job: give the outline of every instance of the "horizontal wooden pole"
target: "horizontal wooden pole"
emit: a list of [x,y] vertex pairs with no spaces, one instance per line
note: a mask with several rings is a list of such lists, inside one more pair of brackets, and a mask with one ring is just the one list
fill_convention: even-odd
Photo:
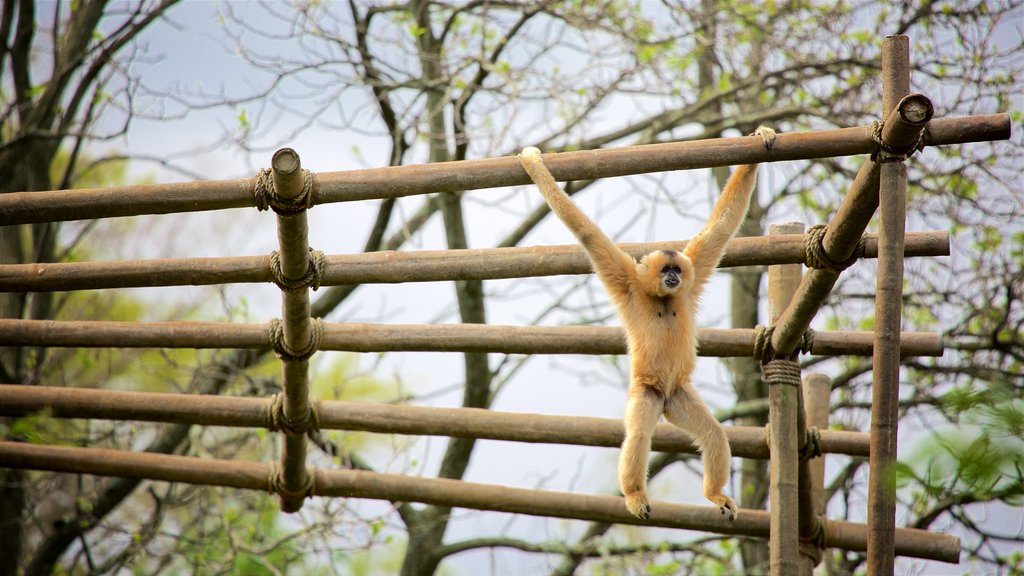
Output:
[[[545,246],[480,249],[417,251],[391,251],[328,256],[321,285],[419,282],[453,280],[481,280],[589,273],[592,269],[587,256],[578,245]],[[0,265],[0,292],[18,292],[266,282],[273,282],[269,267],[270,257],[266,256],[191,258],[98,262],[42,263]],[[806,255],[804,235],[789,235],[736,238],[729,242],[721,267],[803,263]],[[950,254],[949,236],[947,231],[926,231],[907,234],[905,257],[945,256]],[[622,248],[636,257],[657,250],[682,248],[687,242],[621,243]],[[874,258],[877,253],[877,235],[869,234],[866,238],[865,257]]]
[[[618,327],[592,326],[510,326],[506,325],[325,323],[321,351],[380,352],[409,351],[434,352],[486,352],[520,354],[580,354],[597,355],[626,353],[624,331]],[[150,348],[235,349],[270,349],[266,325],[250,323],[70,321],[0,319],[0,346],[18,346]],[[718,357],[750,356],[753,352],[754,329],[717,329],[701,328],[698,334],[699,353],[703,356]],[[816,332],[811,352],[815,355],[872,355],[873,332]],[[901,354],[905,356],[941,356],[943,351],[941,335],[936,333],[905,332],[901,337]]]
[[[544,161],[558,181],[583,180],[674,170],[685,170],[718,166],[867,154],[876,150],[869,125],[849,128],[780,134],[769,152],[757,137],[739,137],[545,154]],[[16,192],[0,195],[0,225],[212,210],[254,206],[255,177],[244,179],[35,192]],[[315,175],[316,204],[398,197],[529,184],[530,180],[514,156],[322,173]],[[1004,113],[932,120],[928,125],[930,146],[1007,139],[1010,135],[1010,117]]]
[[[503,412],[483,409],[433,407],[340,401],[320,401],[318,411],[321,428],[393,434],[474,438],[532,443],[546,443],[618,448],[624,439],[621,419]],[[52,417],[143,421],[214,426],[270,428],[270,399],[205,395],[195,395],[16,385],[0,385],[0,416],[18,417],[43,412]],[[726,428],[733,456],[766,460],[770,455],[762,427],[730,426]],[[860,432],[821,430],[821,447],[824,452],[865,458],[869,456],[867,435]],[[696,453],[692,438],[680,429],[662,422],[656,429],[651,448],[662,452]]]
[[[716,507],[654,502],[649,520],[640,520],[626,510],[621,498],[502,486],[455,480],[349,470],[313,469],[315,496],[375,499],[418,503],[568,519],[715,532],[723,534],[768,537],[769,512],[742,509],[734,522],[727,521]],[[255,462],[219,460],[94,448],[76,448],[0,441],[0,467],[134,478],[268,491],[271,465]],[[960,541],[956,536],[906,528],[896,530],[895,553],[899,555],[955,563],[959,559]],[[867,550],[867,526],[840,520],[829,520],[824,523],[825,547],[859,551]]]

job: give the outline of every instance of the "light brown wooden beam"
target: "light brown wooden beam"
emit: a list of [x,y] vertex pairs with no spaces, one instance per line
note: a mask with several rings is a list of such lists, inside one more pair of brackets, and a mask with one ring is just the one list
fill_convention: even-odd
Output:
[[[319,406],[320,428],[390,434],[474,438],[531,443],[546,443],[618,448],[623,440],[622,419],[503,412],[483,409],[432,407],[344,401],[320,401]],[[0,385],[0,415],[18,417],[42,412],[52,417],[144,421],[213,426],[267,428],[270,399],[208,395],[175,394],[21,385]],[[726,426],[733,455],[744,458],[767,459],[769,454],[763,427]],[[826,452],[864,458],[868,456],[868,438],[865,432],[822,430],[822,447]],[[657,451],[696,454],[692,438],[677,427],[662,422],[656,429],[651,448]]]
[[[483,280],[591,273],[592,269],[586,254],[576,244],[566,245],[481,249],[415,251],[388,251],[327,256],[327,265],[321,284],[325,286],[374,283],[398,283],[455,280]],[[58,291],[113,288],[270,282],[269,256],[190,258],[98,262],[41,263],[0,265],[0,292]],[[802,263],[806,260],[804,235],[782,235],[777,237],[752,237],[732,239],[720,267]],[[908,233],[905,257],[946,256],[950,254],[949,235],[945,230]],[[624,243],[619,245],[635,257],[657,250],[682,248],[687,242]],[[877,234],[867,234],[865,256],[873,259],[877,253]]]
[[[597,355],[626,353],[624,333],[620,327],[590,326],[512,326],[506,325],[325,323],[321,350],[360,352],[486,352],[520,354],[574,354]],[[236,349],[269,349],[266,324],[202,322],[141,322],[22,320],[0,318],[0,346],[23,346],[149,348]],[[701,328],[698,334],[699,355],[713,357],[731,357],[752,355],[754,339],[754,329],[717,329]],[[824,356],[845,355],[871,356],[873,332],[816,332],[811,354]],[[905,356],[941,356],[943,352],[942,336],[937,333],[906,332],[901,338],[901,354]]]
[[[725,520],[716,507],[657,502],[649,520],[640,520],[627,512],[619,497],[589,495],[494,485],[447,479],[417,477],[363,471],[315,469],[314,496],[378,499],[560,518],[714,532],[725,534],[768,537],[769,513],[756,510],[741,510],[734,523]],[[136,478],[253,490],[267,490],[270,465],[256,462],[218,460],[94,448],[75,448],[0,441],[0,467]],[[895,550],[898,555],[956,563],[959,557],[960,541],[956,536],[905,528],[896,530]],[[866,525],[831,519],[825,526],[825,546],[862,552],[866,546]]]
[[[685,170],[718,166],[867,154],[876,150],[869,125],[849,128],[779,134],[771,151],[766,151],[759,138],[740,137],[546,154],[543,160],[558,181],[582,180],[674,170]],[[35,192],[16,192],[0,195],[0,225],[212,210],[254,206],[254,178]],[[398,166],[316,174],[316,204],[409,196],[529,184],[530,180],[514,156]],[[932,120],[927,145],[938,145],[1009,139],[1010,117],[1004,113]]]

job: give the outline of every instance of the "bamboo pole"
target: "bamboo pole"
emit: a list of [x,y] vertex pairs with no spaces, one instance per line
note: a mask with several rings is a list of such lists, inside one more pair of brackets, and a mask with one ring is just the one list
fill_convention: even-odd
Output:
[[[798,403],[800,391],[799,387],[769,381],[769,415],[771,452],[770,467],[770,546],[769,563],[771,576],[782,576],[795,574],[798,570],[799,533],[798,528],[798,444],[797,437],[801,408]],[[800,264],[768,266],[768,289],[769,315],[772,326],[789,304],[800,282],[802,268]],[[803,225],[799,223],[770,225],[769,235],[803,233]]]
[[[880,176],[879,257],[876,276],[875,340],[873,366],[870,472],[868,482],[868,537],[867,564],[868,574],[875,576],[891,575],[894,571],[894,552],[897,436],[900,358],[898,354],[902,316],[903,260],[901,256],[904,242],[906,211],[906,165],[901,161],[883,163]],[[888,113],[909,90],[909,37],[900,35],[885,38],[882,46],[883,114]]]
[[[726,521],[715,507],[658,502],[648,520],[641,520],[629,514],[621,504],[621,498],[509,487],[446,479],[415,477],[362,471],[315,469],[313,494],[317,496],[376,499],[427,504],[581,520],[717,532],[724,534],[768,537],[769,514],[756,510],[742,510],[734,522]],[[126,477],[253,490],[267,490],[271,467],[266,464],[233,460],[229,461],[93,448],[80,448],[25,444],[0,441],[0,466],[70,473]],[[896,552],[901,555],[955,563],[959,555],[959,537],[914,529],[898,529],[896,533]],[[827,523],[825,538],[827,546],[850,550],[865,550],[867,534],[863,524],[834,520]]]
[[[281,509],[286,512],[295,512],[302,508],[305,487],[310,481],[306,467],[307,446],[305,433],[290,433],[288,427],[310,421],[310,411],[308,377],[308,358],[293,357],[285,353],[282,358],[282,372],[284,433],[281,456]],[[293,214],[277,213],[281,273],[286,281],[298,281],[307,275],[311,265],[308,241],[308,223],[305,209]],[[295,290],[282,288],[282,344],[285,351],[301,351],[314,344],[309,291],[306,287]],[[289,200],[299,198],[303,193],[312,194],[312,190],[306,190],[299,156],[292,149],[284,148],[274,154],[271,161],[274,193]]]
[[[388,251],[327,256],[321,285],[422,282],[452,280],[483,280],[588,273],[592,271],[588,258],[578,244],[566,245],[458,250]],[[54,291],[116,288],[268,282],[273,280],[269,267],[269,255],[238,257],[187,258],[97,262],[39,263],[0,265],[0,292]],[[736,238],[729,242],[721,267],[803,263],[806,253],[804,235],[784,235],[777,237],[758,237]],[[905,257],[949,256],[949,235],[945,230],[908,233]],[[681,249],[688,241],[674,242],[623,243],[619,246],[635,257],[663,249]],[[877,252],[877,235],[869,234],[865,238],[865,257],[874,258]]]
[[[825,461],[823,453],[822,457],[802,460],[800,464],[799,487],[800,513],[799,521],[800,543],[800,576],[812,576],[815,566],[821,562],[822,556],[819,536],[824,528],[822,524],[825,514]],[[829,404],[831,380],[827,375],[812,372],[805,377],[803,383],[804,404],[806,408],[807,422],[818,429],[819,433],[828,431],[829,417]]]
[[[714,139],[548,154],[543,159],[558,181],[585,180],[633,174],[767,162],[867,154],[876,149],[868,126],[808,132],[779,134],[770,155],[757,139],[747,137]],[[2,225],[211,210],[253,206],[254,178],[37,192],[16,192],[0,195],[0,221]],[[409,196],[529,184],[528,176],[513,156],[324,173],[316,174],[316,204]],[[1004,113],[933,120],[929,126],[928,145],[956,144],[1010,138],[1010,117]]]
[[[879,205],[878,194],[880,167],[874,159],[868,159],[861,168],[839,208],[828,225],[828,229],[822,241],[822,247],[831,260],[841,263],[852,255],[858,241]],[[772,348],[781,356],[787,356],[795,349],[814,316],[827,298],[839,276],[840,271],[824,268],[813,268],[806,274],[791,304],[779,319],[772,337]],[[882,140],[888,147],[893,148],[908,141],[916,141],[927,127],[935,123],[929,123],[933,109],[929,100],[922,95],[914,94],[905,98],[887,114],[885,124],[887,129],[882,131]]]
[[[624,333],[620,327],[592,326],[514,326],[506,325],[323,323],[324,331],[319,350],[374,353],[403,351],[436,352],[485,352],[519,354],[572,354],[601,355],[626,353]],[[250,323],[77,321],[0,319],[0,346],[29,346],[107,348],[269,349],[267,325]],[[753,351],[755,333],[754,329],[718,329],[700,328],[698,335],[699,354],[708,357],[750,356]],[[833,332],[817,331],[810,353],[822,356],[849,355],[868,356],[872,354],[873,333],[865,331]],[[941,356],[943,352],[942,336],[937,333],[908,332],[901,336],[900,353],[904,356]]]
[[[340,401],[319,401],[318,409],[320,429],[360,431],[375,433],[487,439],[531,443],[547,443],[618,448],[624,439],[621,419],[517,413],[468,408],[450,408]],[[270,428],[271,399],[255,398],[16,385],[0,385],[0,415],[18,417],[41,413],[51,417],[143,421],[210,426]],[[763,427],[727,426],[726,431],[734,456],[766,460],[769,456]],[[858,457],[868,457],[868,434],[857,432],[823,430],[821,444],[826,452]],[[692,438],[677,427],[662,422],[656,428],[651,448],[656,451],[696,454]]]

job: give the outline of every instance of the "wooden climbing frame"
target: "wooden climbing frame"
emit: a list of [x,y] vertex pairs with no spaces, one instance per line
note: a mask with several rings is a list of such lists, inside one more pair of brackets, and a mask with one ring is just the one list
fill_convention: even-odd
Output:
[[[829,381],[817,374],[770,384],[770,428],[726,427],[734,456],[771,460],[771,511],[743,510],[735,522],[725,521],[714,507],[657,503],[649,521],[637,520],[615,497],[573,494],[351,470],[312,469],[306,466],[307,434],[321,428],[614,447],[623,439],[619,420],[507,413],[467,408],[450,409],[318,401],[309,396],[308,357],[318,350],[624,354],[622,332],[616,328],[322,323],[312,317],[309,289],[324,285],[502,278],[589,272],[586,257],[577,246],[333,255],[324,256],[309,247],[306,209],[314,205],[527,184],[530,180],[514,157],[312,174],[303,170],[297,153],[285,148],[273,155],[270,168],[255,178],[66,191],[23,192],[0,195],[0,225],[251,207],[276,210],[280,250],[269,256],[9,265],[0,265],[0,291],[20,292],[275,281],[282,289],[282,319],[273,324],[65,322],[0,319],[0,346],[216,348],[276,350],[282,361],[283,395],[274,399],[142,393],[0,384],[0,416],[21,416],[44,410],[60,418],[129,419],[197,425],[266,428],[283,432],[282,457],[278,463],[239,462],[124,451],[0,442],[0,467],[139,478],[276,492],[285,511],[297,511],[308,496],[369,498],[585,520],[701,530],[771,539],[771,574],[810,574],[825,547],[868,551],[868,574],[892,574],[895,554],[956,563],[961,545],[955,536],[895,527],[894,475],[899,357],[943,353],[938,334],[900,333],[903,257],[948,255],[948,236],[942,232],[905,233],[906,158],[918,147],[1010,138],[1009,117],[1003,114],[936,119],[927,97],[909,93],[909,41],[900,35],[883,41],[881,125],[779,135],[769,152],[754,138],[732,138],[550,154],[544,160],[556,179],[565,181],[740,164],[870,154],[833,218],[819,235],[804,235],[802,225],[776,227],[768,237],[733,239],[723,266],[768,264],[771,329],[757,347],[765,364],[779,358],[794,365],[802,340],[817,355],[857,354],[874,356],[871,434],[827,430]],[[865,258],[879,258],[875,332],[819,332],[809,344],[804,334],[863,236]],[[870,458],[868,524],[825,519],[821,452]],[[719,356],[752,355],[756,330],[701,330],[700,354]],[[652,446],[659,451],[694,452],[690,438],[675,426],[659,425]],[[666,243],[624,245],[633,254],[645,253]],[[863,234],[877,210],[881,222],[878,236]],[[816,267],[802,273],[809,249]]]

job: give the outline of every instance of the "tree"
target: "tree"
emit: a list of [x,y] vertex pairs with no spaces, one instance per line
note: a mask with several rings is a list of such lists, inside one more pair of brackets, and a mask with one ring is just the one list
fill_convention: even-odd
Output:
[[[1007,36],[1006,22],[1021,9],[1017,3],[875,5],[697,2],[666,6],[627,2],[471,2],[455,5],[418,0],[404,4],[276,5],[254,13],[225,4],[225,29],[262,83],[244,98],[174,94],[193,109],[221,106],[241,118],[235,138],[245,150],[259,153],[325,126],[365,133],[388,149],[370,163],[456,160],[513,153],[528,143],[550,150],[583,149],[750,132],[762,122],[789,131],[864,124],[878,118],[878,30],[912,36],[913,87],[934,97],[944,115],[1020,110],[1020,81],[1012,61],[1021,55],[1021,39]],[[907,360],[903,418],[923,418],[932,423],[970,417],[979,433],[973,444],[961,446],[939,433],[932,440],[945,451],[939,460],[921,456],[903,469],[900,514],[911,524],[964,531],[978,560],[1006,570],[1021,560],[1005,557],[994,541],[1020,540],[1021,534],[995,534],[971,519],[979,510],[1020,501],[1022,483],[1010,434],[1020,428],[1011,404],[1020,397],[1021,321],[1021,255],[1010,226],[1021,217],[1020,189],[1014,187],[1021,148],[1018,135],[1013,142],[932,151],[912,161],[912,226],[959,221],[956,239],[971,238],[978,243],[956,254],[979,258],[915,265],[906,306],[907,329],[946,330],[957,353],[937,361]],[[632,532],[599,525],[573,530],[571,544],[504,537],[451,539],[452,510],[405,503],[394,506],[406,537],[402,574],[433,574],[447,559],[476,549],[543,552],[560,559],[553,572],[567,574],[599,567],[622,572],[649,561],[667,571],[742,566],[746,574],[763,569],[763,543],[745,541],[739,553],[722,537],[691,543],[669,534],[664,545],[635,546],[626,541]],[[442,233],[446,248],[468,247],[474,230],[498,247],[520,244],[548,213],[536,194],[510,198],[525,207],[503,233],[482,234],[478,222],[495,216],[470,193],[380,203],[362,249],[398,248],[411,239],[425,243]],[[743,233],[761,234],[767,222],[801,213],[811,224],[826,218],[852,179],[856,158],[778,166],[766,171],[766,191],[751,210]],[[657,227],[658,238],[684,237],[678,215],[707,213],[704,204],[676,191],[686,182],[671,178],[628,180],[642,204],[620,204]],[[467,354],[461,359],[461,405],[487,408],[517,384],[527,360]],[[104,516],[138,489],[139,481],[102,483],[87,504],[90,522],[72,525],[37,549],[38,572],[46,572],[77,539],[112,531]],[[259,374],[260,356],[238,352],[207,359],[194,371],[192,390],[213,393],[239,389],[261,394],[273,387],[272,378]],[[863,430],[870,363],[845,359],[809,364],[834,376],[833,423]],[[555,281],[538,284],[547,298],[535,320],[605,322],[611,311],[591,281],[578,289]],[[506,286],[456,282],[455,306],[432,309],[428,315],[477,324],[506,311],[517,294]],[[833,328],[870,322],[870,309],[849,311],[850,302],[869,301],[871,263],[861,263],[843,277],[829,314],[818,318]],[[730,363],[738,407],[728,414],[733,423],[762,423],[757,401],[765,394],[750,363]],[[738,327],[758,323],[760,270],[746,270],[734,275],[731,321]],[[463,479],[483,450],[472,440],[452,439],[427,473]],[[832,513],[862,520],[847,502],[863,489],[863,463],[851,460],[832,480]],[[146,449],[167,453],[213,445],[212,439],[192,444],[187,426],[155,428]],[[386,464],[339,437],[319,446],[350,466]],[[743,506],[763,506],[765,477],[760,465],[743,465]],[[352,285],[326,289],[314,305],[316,315],[339,314],[339,305],[359,296]],[[620,202],[604,183],[574,182],[568,190],[586,201]],[[593,379],[619,379],[622,359],[575,368]],[[862,564],[863,555],[843,553],[828,558],[831,573],[852,571]],[[331,536],[330,520],[318,517],[306,550]],[[619,232],[634,223],[611,212],[600,215],[608,231]],[[366,522],[371,542],[390,533],[375,523],[391,516],[380,511]],[[652,475],[682,460],[660,455],[652,460]],[[123,548],[122,557],[140,558],[156,545]],[[972,287],[959,285],[965,267],[975,271]],[[723,314],[712,309],[702,318],[713,323]],[[169,493],[153,502],[173,503]],[[294,115],[286,126],[282,110]]]
[[[108,2],[101,0],[79,2],[73,11],[57,3],[52,14],[37,14],[37,3],[5,0],[0,17],[0,74],[4,79],[0,100],[3,104],[0,119],[0,170],[4,175],[0,192],[46,190],[70,185],[80,167],[77,160],[87,141],[112,137],[125,131],[129,117],[121,116],[123,124],[106,133],[96,131],[95,119],[104,114],[115,121],[118,107],[131,99],[133,88],[118,65],[131,57],[130,50],[137,36],[174,4],[174,0],[139,3],[105,19]],[[16,470],[0,470],[0,483],[6,487],[0,496],[0,539],[11,553],[0,556],[0,573],[14,573],[20,557],[25,527],[24,473]],[[35,225],[0,227],[0,263],[51,262],[61,253],[58,244],[60,224],[48,223]],[[36,383],[46,350],[0,349],[0,377],[5,382]],[[0,317],[47,319],[54,313],[51,295],[1,294]],[[64,172],[55,180],[50,172],[61,148],[70,149]],[[37,63],[41,54],[48,54],[46,64]],[[45,32],[36,24],[47,20]]]

